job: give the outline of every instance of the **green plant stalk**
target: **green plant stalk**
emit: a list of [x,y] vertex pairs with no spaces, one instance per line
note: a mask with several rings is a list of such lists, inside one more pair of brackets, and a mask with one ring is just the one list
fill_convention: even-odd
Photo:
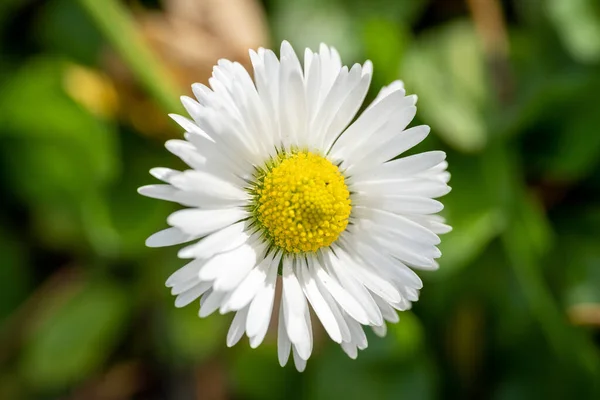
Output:
[[124,6],[116,0],[78,0],[82,7],[86,10],[110,44],[132,71],[138,81],[161,106],[168,112],[177,112],[181,110],[175,85],[157,57],[153,54],[140,35],[130,14]]
[[[541,249],[532,236],[524,214],[531,211],[527,208],[522,208],[525,202],[531,201],[526,195],[526,189],[521,179],[520,162],[513,157],[508,145],[502,140],[497,140],[490,144],[488,154],[484,157],[482,166],[488,178],[490,189],[498,203],[508,217],[507,227],[500,237],[500,240],[517,279],[532,315],[536,318],[541,330],[553,351],[563,360],[579,366],[583,372],[595,376],[600,373],[600,365],[597,352],[590,340],[569,324],[566,317],[553,297],[541,271],[540,266],[545,249]],[[568,347],[563,344],[570,343]]]

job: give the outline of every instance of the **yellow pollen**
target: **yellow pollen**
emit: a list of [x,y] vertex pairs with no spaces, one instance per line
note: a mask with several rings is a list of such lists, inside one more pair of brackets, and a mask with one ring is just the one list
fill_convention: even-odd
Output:
[[302,151],[286,155],[270,169],[258,183],[256,191],[256,216],[261,225],[265,228],[274,244],[287,252],[313,252],[334,242],[346,228],[351,210],[350,194],[338,167],[323,157],[306,151]]

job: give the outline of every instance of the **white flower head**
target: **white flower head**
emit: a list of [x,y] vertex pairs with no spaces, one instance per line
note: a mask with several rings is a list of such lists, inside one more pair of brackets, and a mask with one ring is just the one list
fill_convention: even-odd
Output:
[[[386,322],[398,322],[397,310],[407,310],[417,298],[423,283],[413,269],[437,269],[439,234],[451,230],[437,214],[444,206],[435,199],[449,192],[446,154],[436,151],[395,158],[423,140],[429,134],[429,126],[406,128],[416,114],[416,96],[406,96],[402,82],[397,81],[382,89],[374,101],[355,119],[368,90],[372,74],[372,62],[342,67],[337,50],[322,44],[317,54],[306,48],[303,67],[289,42],[282,42],[279,60],[271,50],[250,51],[254,72],[254,80],[240,64],[221,59],[214,68],[209,87],[197,83],[192,86],[196,100],[182,96],[182,102],[192,119],[171,115],[185,130],[185,140],[169,140],[165,146],[191,168],[182,172],[164,168],[151,169],[151,174],[166,184],[144,186],[138,191],[145,196],[176,202],[188,208],[172,213],[167,221],[171,227],[148,237],[147,246],[154,247],[195,242],[179,251],[179,257],[192,260],[169,277],[166,284],[177,297],[174,305],[181,308],[200,297],[200,318],[215,312],[236,312],[227,337],[227,346],[235,345],[245,333],[252,348],[259,346],[267,333],[274,311],[278,309],[278,352],[280,364],[285,366],[291,351],[297,370],[303,371],[313,347],[311,308],[327,333],[353,359],[368,343],[362,326],[370,326],[380,337],[386,334]],[[281,285],[281,298],[275,297],[276,285]]]

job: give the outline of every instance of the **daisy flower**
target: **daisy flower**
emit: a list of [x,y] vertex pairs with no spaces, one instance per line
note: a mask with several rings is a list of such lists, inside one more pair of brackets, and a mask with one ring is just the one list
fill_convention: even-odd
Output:
[[318,320],[330,337],[352,358],[368,346],[363,326],[370,326],[378,336],[386,335],[386,322],[398,322],[397,310],[407,310],[417,298],[423,283],[414,269],[437,270],[439,235],[452,229],[437,214],[444,206],[435,199],[449,192],[447,165],[444,152],[433,151],[397,158],[429,135],[429,126],[407,127],[416,114],[416,96],[406,96],[401,80],[384,87],[359,117],[355,117],[367,93],[373,73],[372,62],[343,67],[336,49],[322,45],[317,53],[305,50],[303,66],[289,43],[282,42],[279,60],[271,50],[250,51],[254,78],[238,63],[220,59],[207,85],[193,84],[194,99],[182,96],[182,103],[192,119],[177,115],[171,116],[185,131],[185,140],[169,140],[165,147],[191,168],[184,171],[156,167],[149,172],[164,183],[139,188],[141,195],[176,202],[188,208],[172,213],[166,220],[171,227],[148,237],[146,244],[153,247],[195,242],[179,250],[179,258],[192,260],[169,277],[166,284],[176,296],[175,305],[180,308],[200,298],[200,318],[215,312],[235,312],[227,337],[227,346],[235,345],[245,333],[254,349],[264,340],[272,318],[277,322],[278,358],[283,367],[292,353],[296,369],[303,371],[314,347],[312,325]]

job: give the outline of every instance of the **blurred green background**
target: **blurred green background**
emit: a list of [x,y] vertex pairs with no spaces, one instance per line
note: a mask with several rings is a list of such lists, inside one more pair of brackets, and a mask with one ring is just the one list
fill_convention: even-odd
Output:
[[[0,9],[0,399],[431,399],[450,398],[511,400],[526,399],[600,399],[600,2],[593,0],[161,0],[1,0]],[[190,93],[190,83],[206,81],[217,58],[226,57],[247,64],[247,48],[275,47],[286,38],[299,50],[323,41],[338,48],[346,65],[369,58],[376,65],[371,99],[382,85],[401,78],[410,92],[419,94],[418,123],[431,124],[432,134],[418,149],[442,148],[448,153],[453,190],[444,200],[446,217],[455,230],[443,238],[440,271],[420,273],[425,281],[420,300],[382,340],[369,335],[370,346],[353,362],[317,326],[315,350],[304,373],[278,366],[273,335],[256,351],[243,342],[229,350],[224,343],[231,315],[198,319],[196,304],[177,310],[163,281],[183,263],[176,258],[176,248],[146,249],[144,238],[166,226],[165,217],[177,207],[137,195],[136,188],[154,181],[146,172],[153,166],[182,167],[163,147],[164,140],[182,135],[165,113],[181,111],[177,95]]]

